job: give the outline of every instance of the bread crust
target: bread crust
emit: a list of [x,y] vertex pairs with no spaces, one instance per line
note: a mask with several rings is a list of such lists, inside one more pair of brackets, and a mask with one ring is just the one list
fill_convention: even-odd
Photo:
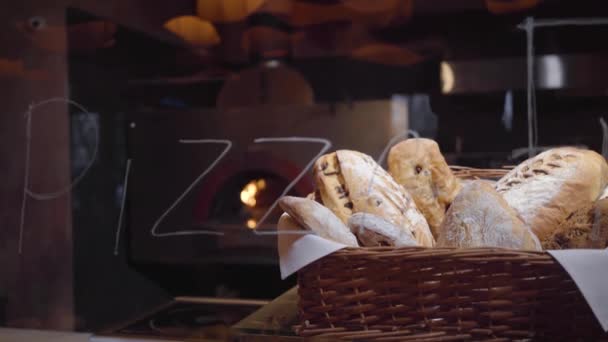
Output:
[[356,213],[351,216],[348,222],[348,226],[356,236],[361,246],[371,247],[376,246],[392,246],[396,247],[419,246],[412,233],[408,230],[401,229],[381,217],[367,213]]
[[594,204],[591,212],[592,218],[592,229],[588,240],[588,244],[586,247],[599,249],[603,249],[608,247],[608,197],[601,198]]
[[358,245],[356,238],[351,232],[349,228],[333,213],[329,209],[314,201],[306,198],[301,198],[289,196],[284,196],[279,201],[280,207],[294,220],[305,229],[312,231],[321,237],[340,243],[344,244],[348,246],[357,247]]
[[525,250],[541,250],[540,242],[534,234],[518,215],[514,209],[510,207],[498,192],[489,184],[483,181],[473,181],[462,189],[451,205],[446,214],[445,219],[440,227],[437,242],[437,246],[448,247],[468,248],[477,247],[498,247]]
[[374,214],[387,220],[396,226],[410,231],[422,246],[433,247],[435,242],[424,216],[419,212],[411,196],[383,169],[369,156],[359,152],[348,150],[341,150],[324,156],[315,163],[314,171],[314,178],[324,204],[346,223],[354,213],[362,212]]
[[576,213],[592,206],[604,189],[608,180],[608,166],[602,156],[593,151],[580,149],[572,147],[563,147],[546,151],[520,164],[497,182],[496,187],[497,191],[502,194],[509,205],[513,207],[538,237],[544,246],[554,246],[555,230]]
[[437,230],[443,220],[447,206],[451,203],[461,189],[460,182],[453,174],[440,151],[438,144],[433,140],[422,138],[404,140],[392,147],[388,156],[388,168],[389,172],[399,184],[403,186],[412,196],[418,208],[424,215],[433,233],[437,236]]

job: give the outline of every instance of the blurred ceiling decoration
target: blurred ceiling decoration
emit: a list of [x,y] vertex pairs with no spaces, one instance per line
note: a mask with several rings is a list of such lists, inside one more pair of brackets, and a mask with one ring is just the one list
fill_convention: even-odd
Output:
[[261,7],[266,0],[197,0],[196,5],[196,14],[202,19],[219,23],[225,23],[241,21]]
[[406,66],[416,64],[424,60],[422,56],[408,49],[389,44],[379,43],[373,43],[371,44],[362,46],[352,51],[351,58],[368,62],[393,66]]
[[193,45],[201,47],[210,47],[220,43],[221,39],[216,29],[212,23],[195,16],[179,16],[181,17],[172,18],[164,24],[164,27],[178,36],[185,41]]
[[366,0],[342,0],[345,7],[364,13],[383,12],[392,10],[398,7],[400,2],[403,2],[403,0],[372,0],[374,1]]
[[265,26],[257,26],[248,29],[243,33],[241,45],[246,54],[250,56],[256,54],[264,58],[277,58],[286,56],[290,53],[291,45],[291,37],[289,33],[280,30]]
[[503,14],[517,12],[531,9],[535,7],[540,4],[542,0],[485,0],[486,8],[487,6],[488,11],[494,14]]
[[[336,3],[322,4],[302,2],[294,2],[290,14],[290,24],[295,27],[303,27],[317,25],[334,22],[348,22],[360,24],[372,28],[377,28],[386,27],[394,23],[401,23],[407,21],[412,16],[413,6],[413,0],[397,1],[385,1],[383,0],[381,6],[370,6],[379,10],[371,11],[360,11],[364,7],[362,2],[352,3],[349,7],[344,3]],[[374,3],[374,0],[370,0],[369,3]],[[356,8],[359,4],[361,8]]]
[[284,18],[288,18],[292,12],[294,0],[267,0],[258,10],[258,12],[270,13],[278,17]]
[[368,44],[374,40],[369,29],[361,25],[357,25],[340,23],[334,23],[310,27],[296,32],[292,37],[292,55],[298,58],[311,58],[339,56],[346,56],[350,55],[351,51],[361,46]]
[[236,76],[227,80],[220,91],[216,103],[219,109],[224,109],[263,105],[310,105],[314,104],[314,93],[312,88],[306,79],[298,72],[284,65],[277,61],[267,61],[258,66],[243,70]]
[[46,80],[50,78],[49,72],[45,70],[33,69],[25,69],[24,67],[23,60],[17,59],[0,59],[0,78],[5,77],[19,78],[23,78],[27,80],[38,81]]

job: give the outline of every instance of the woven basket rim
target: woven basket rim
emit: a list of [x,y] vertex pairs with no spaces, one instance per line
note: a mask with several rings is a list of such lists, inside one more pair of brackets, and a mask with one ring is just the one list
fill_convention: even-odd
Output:
[[356,256],[380,258],[393,258],[397,256],[412,258],[431,258],[429,259],[452,257],[461,258],[470,257],[474,258],[485,257],[497,257],[528,258],[531,260],[553,258],[547,251],[518,250],[514,249],[495,247],[478,247],[468,248],[446,247],[426,247],[416,246],[398,247],[385,246],[381,247],[347,247],[337,251],[327,256],[342,257],[351,257]]

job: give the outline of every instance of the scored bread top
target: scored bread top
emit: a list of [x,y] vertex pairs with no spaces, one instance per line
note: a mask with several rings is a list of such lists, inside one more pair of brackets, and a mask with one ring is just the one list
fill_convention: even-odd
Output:
[[341,150],[322,157],[315,163],[314,176],[324,204],[346,223],[351,215],[358,212],[367,212],[384,218],[398,227],[411,231],[420,245],[430,247],[434,245],[434,240],[427,223],[410,196],[403,188],[393,180],[391,176],[370,157],[360,152],[348,150]]
[[552,231],[578,210],[592,203],[598,198],[608,182],[608,166],[602,156],[593,151],[569,147],[550,149],[525,161],[512,170],[496,183],[496,190],[501,193],[509,205],[514,208],[535,233],[544,245],[544,241],[552,235]]

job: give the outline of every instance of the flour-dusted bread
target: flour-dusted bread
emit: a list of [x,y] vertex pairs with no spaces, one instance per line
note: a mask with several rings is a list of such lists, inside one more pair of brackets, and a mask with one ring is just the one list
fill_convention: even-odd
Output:
[[321,237],[350,246],[354,247],[358,246],[356,238],[351,232],[349,228],[334,214],[328,209],[322,205],[312,200],[305,198],[301,198],[289,196],[284,196],[279,201],[280,207],[292,218],[304,228],[312,231]]
[[466,185],[455,198],[447,212],[444,220],[438,230],[437,245],[443,247],[471,248],[476,247],[498,247],[523,250],[541,250],[540,242],[534,234],[502,197],[489,183],[482,181],[475,181]]
[[[278,222],[277,225],[278,231],[283,232],[301,232],[303,233],[307,231],[305,228],[296,221],[288,214],[284,212],[280,217]],[[293,234],[296,235],[298,234]]]
[[414,246],[419,246],[412,233],[408,230],[402,229],[382,218],[376,215],[365,213],[356,213],[351,216],[348,221],[348,225],[351,230],[356,236],[361,246],[369,247],[378,246],[393,246],[397,247]]
[[587,243],[585,247],[603,249],[608,247],[608,196],[602,195],[594,204],[591,213],[592,220],[591,221],[591,232]]
[[602,196],[594,203],[581,208],[570,215],[553,230],[542,246],[546,249],[566,249],[597,248],[602,249],[608,247],[608,199]]
[[432,231],[436,235],[437,229],[443,220],[446,209],[459,192],[460,188],[459,180],[453,175],[442,154],[437,143],[431,139],[417,138],[404,140],[392,147],[388,156],[388,170],[395,180],[400,184],[411,194],[418,208],[424,215]]
[[321,199],[320,194],[318,190],[317,190],[313,192],[308,194],[306,197],[306,198],[317,202],[321,204],[323,204]]
[[415,203],[405,189],[395,182],[392,177],[369,156],[359,152],[347,150],[341,150],[322,156],[316,161],[313,171],[315,181],[324,205],[330,209],[345,223],[355,213],[361,212],[373,214],[383,218],[396,226],[411,231],[420,245],[430,247],[434,246],[434,239],[424,217],[416,207]]
[[513,207],[539,238],[544,248],[556,248],[562,245],[568,245],[570,241],[558,241],[562,238],[568,239],[570,234],[566,232],[555,234],[559,226],[563,230],[564,223],[574,216],[583,214],[588,211],[604,189],[608,181],[608,165],[602,156],[593,151],[569,147],[562,147],[549,150],[525,161],[512,170],[496,183],[496,190],[502,194],[509,205]]

